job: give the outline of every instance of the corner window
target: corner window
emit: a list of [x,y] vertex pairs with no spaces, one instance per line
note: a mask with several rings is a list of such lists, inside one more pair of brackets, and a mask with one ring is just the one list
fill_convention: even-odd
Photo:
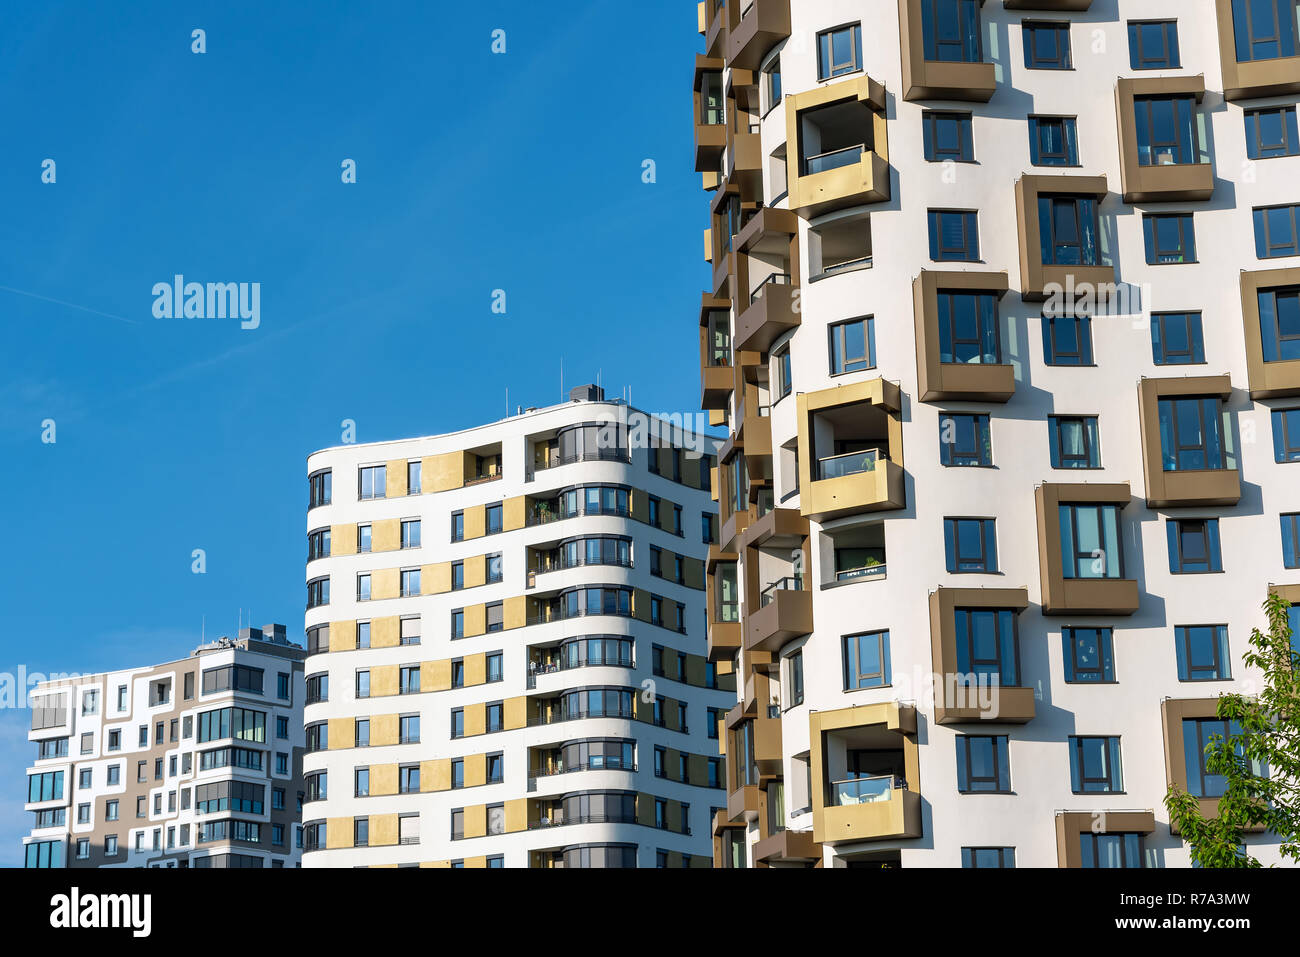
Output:
[[925,61],[938,62],[981,62],[983,58],[980,31],[980,6],[983,0],[921,0],[923,52]]
[[938,316],[940,362],[952,364],[996,364],[1001,361],[1000,338],[998,323],[997,297],[992,294],[938,291],[936,295]]
[[331,499],[332,473],[329,469],[314,474],[309,477],[309,509],[330,504]]
[[792,390],[792,376],[790,350],[788,345],[779,350],[772,353],[770,362],[771,368],[769,374],[770,386],[774,403],[789,395]]
[[1049,194],[1039,196],[1040,253],[1042,265],[1081,265],[1096,266],[1102,264],[1099,242],[1100,226],[1098,204],[1095,198]]
[[1138,96],[1134,101],[1139,166],[1189,165],[1200,162],[1201,140],[1195,107],[1195,99],[1190,96]]
[[[1284,566],[1288,569],[1295,569],[1300,568],[1300,513],[1281,514],[1281,529],[1283,548],[1283,558]],[[1292,608],[1294,620],[1294,607]]]
[[1219,397],[1161,398],[1158,403],[1158,412],[1162,451],[1163,471],[1195,471],[1218,470],[1232,467],[1233,454],[1222,401]]
[[1294,286],[1261,290],[1258,294],[1263,360],[1267,362],[1300,360],[1300,287]]
[[1019,686],[1019,651],[1016,612],[1008,609],[957,609],[954,612],[958,674],[972,676],[981,685]]

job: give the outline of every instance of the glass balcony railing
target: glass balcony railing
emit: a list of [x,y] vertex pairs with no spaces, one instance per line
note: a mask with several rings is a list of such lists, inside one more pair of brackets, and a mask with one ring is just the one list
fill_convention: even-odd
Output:
[[869,563],[855,568],[836,571],[836,581],[849,581],[882,575],[886,573],[886,564],[882,561],[874,561],[874,563]]
[[849,806],[888,801],[891,797],[891,790],[907,788],[906,781],[896,774],[862,778],[858,778],[832,782],[830,786],[832,805],[837,806]]
[[734,623],[739,621],[739,602],[719,602],[717,608],[717,613],[715,621],[719,623]]
[[874,471],[881,458],[880,449],[868,449],[819,459],[818,464],[818,479],[822,480],[836,478],[859,473]]
[[868,147],[864,144],[856,144],[851,146],[827,152],[806,157],[804,163],[805,175],[810,175],[848,166],[857,163]]

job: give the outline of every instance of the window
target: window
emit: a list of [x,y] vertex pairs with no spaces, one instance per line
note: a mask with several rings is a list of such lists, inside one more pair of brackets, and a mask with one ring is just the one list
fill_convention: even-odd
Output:
[[421,594],[421,569],[415,568],[401,570],[401,577],[400,584],[402,597],[413,597]]
[[1139,833],[1098,833],[1084,832],[1080,834],[1081,852],[1081,866],[1085,868],[1142,868],[1144,836]]
[[1091,330],[1091,316],[1048,315],[1044,314],[1041,321],[1045,364],[1051,366],[1093,366],[1093,354]]
[[368,573],[359,573],[357,576],[357,601],[368,601],[371,597],[371,575]]
[[973,149],[972,119],[970,113],[956,112],[925,111],[922,116],[924,157],[927,161],[936,162],[952,161],[957,162],[974,162]]
[[1196,262],[1196,255],[1192,213],[1176,214],[1144,214],[1143,222],[1147,263],[1155,265],[1170,264],[1184,264]]
[[829,327],[830,345],[829,345],[831,375],[862,371],[875,366],[874,320],[872,316],[833,324]]
[[277,739],[288,739],[289,735],[289,718],[285,716],[276,716],[276,735]]
[[463,590],[464,586],[464,561],[453,562],[451,568],[451,591]]
[[788,696],[787,697],[787,707],[794,707],[804,703],[804,679],[802,650],[798,650],[786,659]]
[[1170,519],[1166,522],[1169,553],[1169,565],[1171,574],[1185,574],[1221,572],[1222,568],[1218,519]]
[[1139,166],[1187,165],[1200,162],[1201,142],[1193,96],[1139,96],[1134,98]]
[[1273,410],[1271,414],[1275,462],[1280,464],[1300,461],[1300,407],[1296,408]]
[[1008,847],[962,847],[962,867],[984,869],[1014,868],[1014,848]]
[[1281,515],[1284,567],[1291,569],[1300,568],[1300,513],[1290,513]]
[[1288,0],[1232,0],[1232,12],[1236,59],[1240,63],[1297,56],[1295,1]]
[[891,684],[891,668],[888,630],[843,637],[844,689],[849,690],[884,687]]
[[1172,365],[1203,364],[1205,360],[1201,313],[1197,312],[1182,313],[1153,313],[1151,319],[1151,328],[1153,359],[1156,365]]
[[501,553],[494,553],[486,556],[486,582],[489,584],[503,582],[503,562]]
[[1039,195],[1040,250],[1042,265],[1101,265],[1099,241],[1100,226],[1097,200],[1092,197],[1053,195]]
[[498,752],[486,756],[486,776],[488,784],[501,783],[504,779],[504,761],[502,753]]
[[503,528],[503,507],[502,503],[497,503],[492,505],[487,506],[485,510],[485,522],[486,530],[485,534],[496,534],[501,532]]
[[307,608],[312,608],[327,605],[329,601],[329,585],[330,581],[328,577],[323,577],[307,582]]
[[363,719],[359,718],[355,720],[354,733],[354,742],[357,747],[368,747],[370,742],[370,723],[369,719]]
[[1122,544],[1119,526],[1119,507],[1115,505],[1091,505],[1061,504],[1059,508],[1062,550],[1063,576],[1067,579],[1118,579],[1123,577]]
[[359,817],[354,819],[354,847],[367,847],[368,843],[369,819],[366,817]]
[[406,794],[420,793],[420,768],[418,764],[403,766],[399,768],[399,793]]
[[401,618],[399,628],[399,644],[403,646],[413,646],[421,644],[421,618],[417,616]]
[[963,518],[944,518],[944,530],[947,572],[952,573],[993,573],[997,571],[996,539],[993,519]]
[[780,57],[776,56],[762,71],[763,79],[764,114],[782,102],[782,85]]
[[486,629],[489,633],[503,630],[504,625],[503,610],[503,602],[496,602],[487,605],[485,609],[486,625]]
[[1115,793],[1123,791],[1120,751],[1120,739],[1116,737],[1084,736],[1069,736],[1072,791],[1077,794],[1090,793]]
[[408,495],[416,495],[422,492],[422,461],[413,461],[407,463],[407,483]]
[[1055,469],[1077,468],[1094,469],[1101,467],[1099,441],[1099,421],[1097,416],[1049,416],[1051,467]]
[[1180,61],[1176,20],[1161,21],[1128,21],[1128,36],[1131,68],[1135,70],[1180,69]]
[[790,350],[788,345],[771,354],[769,379],[773,405],[791,393],[792,389],[792,376]]
[[1226,428],[1221,398],[1216,397],[1193,397],[1158,400],[1158,412],[1162,451],[1163,471],[1198,471],[1224,469],[1232,459],[1230,435]]
[[940,416],[940,459],[942,465],[956,467],[987,467],[992,465],[990,419],[987,414],[946,414]]
[[386,494],[386,465],[363,467],[359,469],[359,499],[364,500],[383,498]]
[[330,528],[311,531],[308,536],[308,561],[330,556]]
[[412,694],[419,693],[420,689],[420,676],[421,670],[419,666],[404,666],[400,668],[399,673],[400,681],[399,694]]
[[1262,259],[1287,257],[1300,255],[1300,239],[1297,232],[1297,211],[1300,207],[1293,205],[1281,205],[1271,207],[1255,208],[1253,212],[1256,252],[1258,258]]
[[463,609],[456,609],[451,612],[451,621],[450,630],[452,639],[459,639],[464,637],[464,613]]
[[1300,360],[1300,287],[1293,286],[1261,290],[1258,295],[1261,330],[1263,361],[1268,362]]
[[[1207,756],[1206,751],[1215,738],[1232,741],[1239,756],[1244,756],[1239,740],[1244,731],[1238,722],[1211,718],[1184,718],[1182,723],[1183,737],[1183,756],[1189,794],[1196,797],[1217,798],[1222,796],[1226,788],[1226,779],[1221,775],[1210,773],[1206,767]],[[1251,772],[1257,776],[1264,776],[1268,773],[1266,766],[1256,761],[1248,760]]]
[[372,526],[369,524],[360,524],[358,527],[358,543],[357,547],[359,553],[370,553],[372,550]]
[[420,715],[402,715],[400,719],[399,731],[400,735],[400,743],[404,744],[419,743],[420,739]]
[[459,542],[464,540],[464,516],[463,511],[452,512],[451,519],[451,542]]
[[121,779],[121,765],[115,764],[108,766],[107,772],[107,786],[119,786]]
[[982,685],[998,685],[1014,688],[1019,685],[1019,661],[1016,613],[1008,609],[959,609],[954,610],[958,673],[962,675],[971,675]]
[[1067,683],[1114,683],[1113,640],[1112,629],[1095,627],[1065,627],[1063,631],[1063,652],[1065,679]]
[[421,523],[419,519],[412,520],[403,520],[401,523],[401,548],[416,548],[421,546]]
[[1022,33],[1025,67],[1029,69],[1060,70],[1072,69],[1069,27],[1069,23],[1060,21],[1042,22],[1023,21],[1022,26]]
[[1228,631],[1226,625],[1205,625],[1201,626],[1176,626],[1175,633],[1178,676],[1180,681],[1227,680],[1231,678],[1231,667],[1228,646]]
[[1075,117],[1030,116],[1029,121],[1029,134],[1032,164],[1038,166],[1050,166],[1073,167],[1079,165]]
[[852,24],[818,34],[818,79],[822,81],[857,71],[862,69],[861,24]]
[[925,61],[946,62],[980,62],[982,58],[979,15],[981,0],[921,0],[923,53]]
[[503,702],[492,702],[485,705],[485,724],[487,733],[493,733],[501,731],[504,727],[503,718]]
[[960,793],[1010,793],[1008,736],[986,736],[960,735],[956,737],[957,753],[958,789]]
[[452,709],[450,717],[451,731],[451,738],[459,738],[464,736],[464,712],[463,708]]
[[930,210],[928,214],[930,258],[935,261],[956,261],[979,262],[977,215],[975,211],[947,210]]
[[1300,134],[1297,130],[1296,106],[1275,106],[1244,111],[1247,154],[1249,159],[1264,159],[1300,155]]
[[329,469],[309,476],[309,508],[331,504],[331,481],[332,475]]
[[358,670],[355,674],[355,698],[362,699],[370,697],[370,672],[367,670]]
[[941,291],[936,293],[938,317],[940,362],[952,364],[998,364],[1001,360],[997,299],[993,294]]
[[362,650],[371,648],[371,622],[367,621],[358,621],[356,633],[356,648]]

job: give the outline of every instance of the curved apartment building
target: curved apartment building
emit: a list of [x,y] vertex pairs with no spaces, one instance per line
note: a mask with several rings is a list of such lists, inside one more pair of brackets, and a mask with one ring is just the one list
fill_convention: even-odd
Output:
[[[1294,0],[1243,4],[1222,0],[707,0],[698,7],[705,50],[695,62],[695,161],[710,203],[704,250],[712,271],[699,313],[702,406],[731,433],[719,454],[720,539],[708,554],[709,660],[734,666],[738,695],[724,722],[728,805],[712,821],[717,866],[1187,866],[1189,855],[1162,804],[1169,783],[1188,789],[1213,814],[1222,785],[1201,763],[1220,693],[1259,686],[1242,657],[1270,590],[1300,602],[1300,135],[1300,37]],[[1279,860],[1274,838],[1250,836],[1250,852],[1268,864]]]
[[607,400],[597,387],[582,387],[563,405],[526,411],[490,425],[445,435],[327,449],[309,457],[307,660],[304,856],[305,866],[598,867],[710,867],[711,815],[725,802],[716,737],[720,718],[735,696],[733,678],[705,658],[704,557],[717,528],[710,486],[717,442]]

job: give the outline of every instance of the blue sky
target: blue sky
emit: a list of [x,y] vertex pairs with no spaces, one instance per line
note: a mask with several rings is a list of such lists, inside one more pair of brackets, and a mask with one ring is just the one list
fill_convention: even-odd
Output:
[[[0,671],[95,671],[185,656],[200,635],[233,632],[240,617],[283,622],[301,639],[307,453],[339,442],[342,419],[355,420],[359,442],[453,430],[500,417],[510,407],[558,401],[562,360],[565,387],[596,379],[648,410],[692,412],[699,407],[696,314],[706,269],[700,259],[707,207],[691,159],[691,63],[699,45],[693,4],[372,2],[82,3],[6,4],[0,36],[0,329],[0,498],[9,546],[2,551]],[[235,319],[154,319],[152,286],[179,273],[194,281],[261,283],[261,327],[244,331]],[[20,811],[27,714],[0,712],[0,865],[16,865],[29,816]],[[506,290],[506,316],[491,313],[492,290]],[[206,550],[207,574],[191,573],[193,549]],[[205,29],[207,53],[191,53],[193,29]],[[492,54],[492,30],[505,29],[506,54]],[[343,160],[356,161],[357,183],[341,183]],[[656,183],[642,182],[643,160],[656,161]],[[55,420],[55,443],[42,443],[43,420]],[[55,183],[40,181],[45,159],[55,160]]]

